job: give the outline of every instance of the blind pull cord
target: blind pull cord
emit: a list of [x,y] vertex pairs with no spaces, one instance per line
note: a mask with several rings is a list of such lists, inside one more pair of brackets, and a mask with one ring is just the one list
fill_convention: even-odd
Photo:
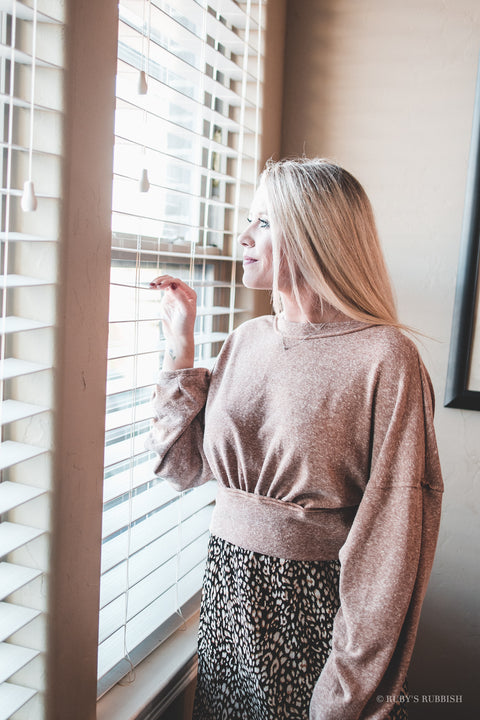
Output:
[[[145,67],[140,72],[138,80],[137,91],[139,95],[147,95],[148,91],[148,83],[147,79],[149,71],[150,39],[151,31],[151,0],[145,0],[143,7],[142,47],[142,61],[145,62]],[[144,143],[143,148],[143,167],[140,174],[139,185],[139,189],[140,193],[147,193],[150,188],[150,183],[148,175],[148,170],[146,166],[146,147]],[[148,22],[146,32],[147,51],[145,56],[144,48],[145,34],[145,9],[148,2]],[[147,111],[145,108],[144,113],[144,123],[145,129],[144,136],[146,135],[147,125]]]
[[[9,239],[11,208],[12,149],[13,137],[14,92],[15,80],[15,56],[16,34],[16,4],[13,2],[12,13],[11,50],[11,59],[9,80],[10,84],[9,91],[8,125],[7,175],[6,182],[7,189],[5,205],[5,237],[3,259],[3,279],[2,314],[0,348],[0,377],[4,378],[4,371],[6,355],[6,343],[7,337],[6,328],[7,306],[7,294],[6,287],[9,263]],[[5,389],[3,379],[0,383],[0,398],[2,405],[0,405],[2,416],[3,416],[3,402]],[[0,426],[0,440],[3,440],[3,422]]]
[[[134,367],[133,371],[134,379],[134,385],[132,397],[132,406],[133,414],[130,433],[131,455],[129,477],[129,496],[128,547],[126,565],[126,570],[127,580],[123,639],[124,641],[124,658],[129,665],[129,669],[128,673],[120,682],[121,685],[127,685],[133,683],[136,678],[136,670],[130,657],[127,640],[127,635],[131,582],[130,565],[131,553],[133,506],[133,493],[135,466],[134,462],[135,452],[135,439],[136,419],[138,372],[138,354],[139,339],[138,335],[139,331],[138,322],[135,320],[134,352]],[[135,277],[136,284],[135,291],[135,318],[139,318],[139,312],[140,298],[138,293],[140,280],[141,268],[141,263],[140,259],[141,251],[141,235],[137,235],[137,247]]]
[[32,212],[36,210],[38,205],[32,176],[33,154],[34,111],[35,85],[36,59],[37,23],[37,0],[34,0],[33,11],[32,46],[31,86],[30,109],[30,133],[29,156],[29,161],[28,180],[25,180],[23,194],[21,200],[21,207],[24,212]]

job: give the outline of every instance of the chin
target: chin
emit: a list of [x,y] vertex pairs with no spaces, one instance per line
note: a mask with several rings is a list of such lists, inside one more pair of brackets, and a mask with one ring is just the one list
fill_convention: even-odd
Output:
[[256,280],[253,278],[246,277],[244,272],[244,275],[242,281],[243,284],[246,288],[254,290],[272,290],[272,284],[267,283],[263,282],[259,279]]

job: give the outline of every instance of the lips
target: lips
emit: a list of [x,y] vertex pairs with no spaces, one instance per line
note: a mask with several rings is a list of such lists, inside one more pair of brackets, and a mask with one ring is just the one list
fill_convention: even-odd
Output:
[[247,265],[257,262],[258,261],[254,258],[247,256],[246,255],[243,259],[243,264],[244,266]]

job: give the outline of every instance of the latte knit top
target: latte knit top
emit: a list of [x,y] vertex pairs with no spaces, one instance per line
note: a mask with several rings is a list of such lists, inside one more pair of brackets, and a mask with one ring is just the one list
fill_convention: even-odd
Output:
[[437,540],[443,487],[433,425],[433,394],[431,382],[414,344],[396,328],[351,321],[316,325],[289,322],[282,317],[264,316],[244,323],[227,338],[212,372],[199,368],[162,372],[154,396],[154,421],[147,445],[159,455],[156,473],[170,481],[181,491],[216,477],[219,492],[211,526],[212,533],[247,550],[295,560],[340,560],[340,607],[334,622],[331,652],[313,691],[309,720],[383,719],[386,705],[376,701],[377,696],[398,695],[409,664]]

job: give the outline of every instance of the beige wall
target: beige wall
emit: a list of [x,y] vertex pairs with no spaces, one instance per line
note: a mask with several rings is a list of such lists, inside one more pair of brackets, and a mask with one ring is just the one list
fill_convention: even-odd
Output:
[[425,605],[410,681],[411,693],[463,694],[463,705],[417,703],[411,718],[468,718],[478,715],[475,674],[478,682],[479,580],[480,412],[445,409],[443,403],[463,207],[480,36],[480,3],[476,0],[288,0],[282,154],[302,154],[332,157],[349,169],[362,181],[373,202],[403,321],[430,335],[420,349],[431,373],[437,397],[437,433],[446,486],[443,517],[437,557]]

